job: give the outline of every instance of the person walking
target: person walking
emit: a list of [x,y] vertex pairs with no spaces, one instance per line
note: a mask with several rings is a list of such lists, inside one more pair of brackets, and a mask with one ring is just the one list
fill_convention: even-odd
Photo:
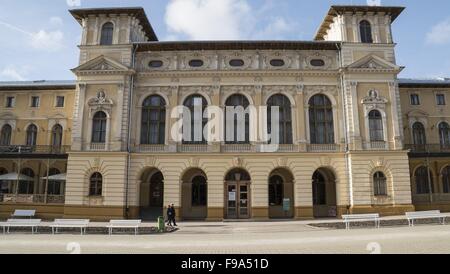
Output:
[[174,204],[172,204],[170,208],[171,210],[171,215],[170,215],[172,219],[173,225],[176,226],[177,226],[176,221],[176,213]]
[[172,206],[170,205],[168,205],[167,210],[167,225],[173,227],[172,222],[173,217],[172,216]]

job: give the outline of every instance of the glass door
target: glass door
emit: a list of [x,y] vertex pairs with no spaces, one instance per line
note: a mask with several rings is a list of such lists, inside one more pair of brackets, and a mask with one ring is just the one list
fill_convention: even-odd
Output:
[[231,182],[227,184],[226,202],[227,206],[227,219],[244,219],[250,217],[250,210],[249,206],[250,204],[249,199],[250,195],[249,190],[249,184],[241,182]]
[[238,217],[238,208],[237,199],[238,193],[237,188],[237,184],[231,183],[229,183],[227,187],[227,194],[226,192],[227,198],[227,218],[232,219],[237,219]]

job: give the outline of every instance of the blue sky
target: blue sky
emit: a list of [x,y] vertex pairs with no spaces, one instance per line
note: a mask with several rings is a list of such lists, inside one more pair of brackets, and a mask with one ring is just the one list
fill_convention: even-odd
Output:
[[[81,37],[80,26],[68,13],[68,9],[75,8],[128,6],[143,6],[160,40],[177,40],[248,39],[252,40],[265,39],[311,40],[331,4],[366,4],[367,0],[216,0],[41,0],[0,0],[0,51],[2,55],[0,59],[0,81],[21,80],[48,80],[75,79],[70,70],[78,65],[78,45]],[[397,43],[397,63],[406,67],[401,77],[429,78],[434,77],[450,77],[450,1],[446,0],[420,1],[416,0],[381,0],[382,5],[399,5],[407,7],[406,11],[398,18],[393,27],[394,38]]]

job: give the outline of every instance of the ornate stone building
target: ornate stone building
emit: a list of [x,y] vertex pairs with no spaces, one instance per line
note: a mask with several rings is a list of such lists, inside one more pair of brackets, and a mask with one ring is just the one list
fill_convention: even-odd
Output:
[[[450,145],[450,111],[446,104],[450,81],[424,81],[397,79],[403,68],[396,63],[394,42],[391,25],[405,8],[399,7],[332,6],[313,41],[233,41],[159,42],[142,8],[79,9],[70,11],[82,28],[80,51],[80,65],[72,70],[76,76],[75,82],[38,82],[0,83],[0,183],[0,216],[7,216],[14,208],[35,208],[42,217],[88,217],[92,219],[133,218],[153,219],[164,212],[165,205],[174,204],[180,218],[201,220],[335,217],[345,213],[379,212],[384,215],[402,214],[406,211],[429,208],[450,210],[450,160],[448,152]],[[270,121],[259,123],[253,115],[222,117],[227,123],[244,125],[245,131],[240,140],[229,141],[219,129],[218,139],[206,139],[193,133],[177,138],[178,118],[173,115],[177,106],[205,110],[213,106],[219,109],[242,106],[262,109],[279,106],[279,144],[275,150],[267,150],[268,141],[257,133],[270,131]],[[205,117],[193,115],[188,124],[206,126]]]

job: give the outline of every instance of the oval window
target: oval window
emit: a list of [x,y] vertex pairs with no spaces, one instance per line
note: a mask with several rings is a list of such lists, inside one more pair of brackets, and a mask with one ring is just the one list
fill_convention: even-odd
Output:
[[242,59],[232,59],[234,60],[230,60],[229,64],[231,65],[229,66],[236,67],[240,67],[244,66],[245,63],[244,62]]
[[312,66],[319,67],[325,66],[325,64],[324,60],[320,59],[314,59],[310,61],[310,63]]
[[285,65],[285,61],[281,59],[274,59],[270,61],[270,65],[274,67],[281,67]]
[[149,62],[149,67],[154,68],[159,68],[163,66],[163,62],[160,60],[153,60]]
[[196,59],[197,60],[193,60],[189,61],[189,66],[192,67],[201,67],[205,64],[204,63],[202,60]]

